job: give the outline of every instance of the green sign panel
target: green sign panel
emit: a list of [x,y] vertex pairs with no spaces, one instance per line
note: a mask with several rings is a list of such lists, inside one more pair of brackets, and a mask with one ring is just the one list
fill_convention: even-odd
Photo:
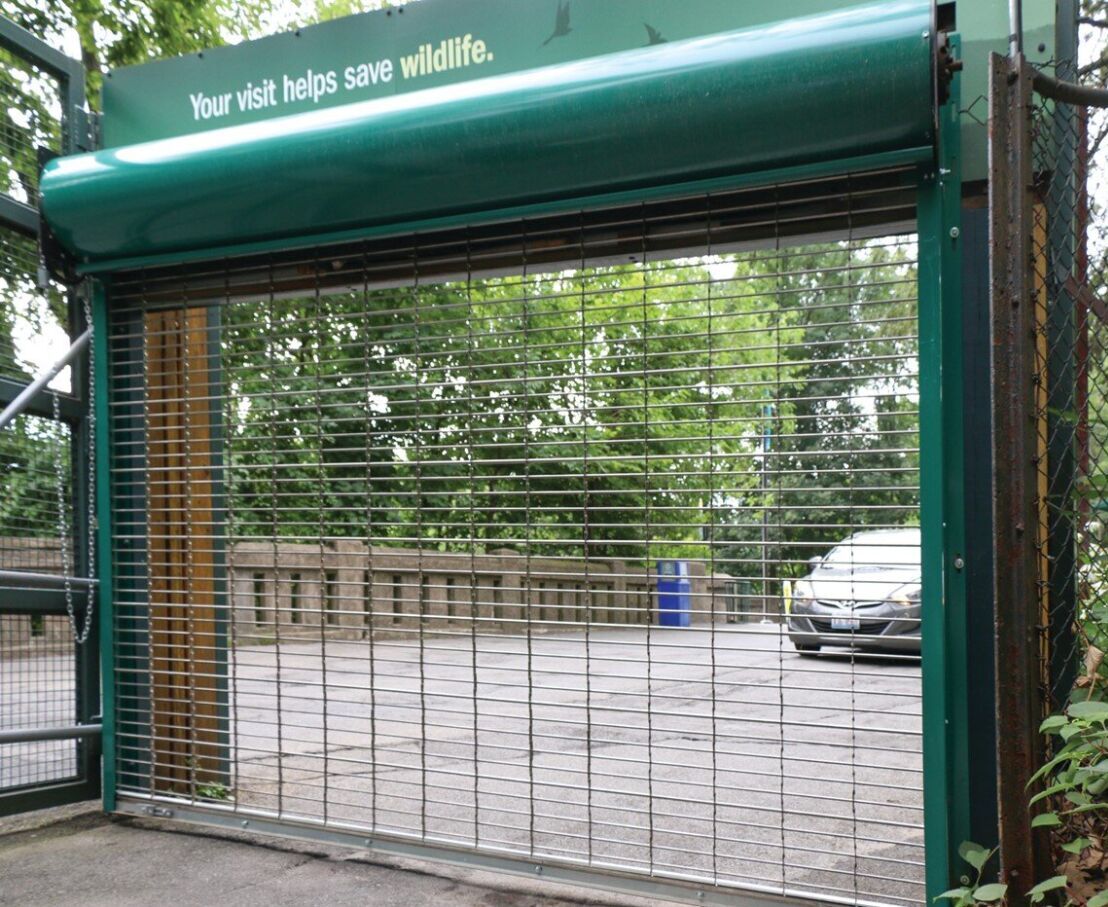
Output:
[[[239,45],[115,71],[105,80],[103,141],[106,148],[252,123],[286,115],[433,88],[444,89],[458,82],[588,58],[654,44],[779,22],[782,30],[790,28],[787,20],[855,5],[843,0],[781,0],[775,4],[728,0],[422,0],[403,7],[359,15]],[[962,0],[958,12],[967,63],[964,94],[969,105],[986,91],[985,63],[988,51],[1004,49],[1007,38],[1007,0]],[[1053,0],[1029,0],[1024,7],[1031,58],[1053,57]],[[983,105],[967,111],[967,165],[972,175],[985,176]]]

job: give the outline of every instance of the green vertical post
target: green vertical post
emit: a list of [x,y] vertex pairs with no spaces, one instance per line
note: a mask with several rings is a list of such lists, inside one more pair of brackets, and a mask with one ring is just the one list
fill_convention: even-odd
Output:
[[104,286],[100,281],[93,281],[91,289],[96,392],[91,402],[96,418],[95,438],[96,469],[95,524],[98,577],[97,598],[100,644],[102,736],[102,800],[106,812],[114,811],[116,803],[116,770],[115,654],[112,545],[110,412],[109,321],[107,297]]
[[[939,109],[936,162],[922,172],[918,205],[921,433],[921,508],[923,579],[923,735],[927,902],[957,883],[961,870],[956,849],[969,836],[968,743],[964,482],[963,365],[962,361],[960,76],[955,72],[948,101]],[[952,53],[960,58],[960,41],[951,36]]]

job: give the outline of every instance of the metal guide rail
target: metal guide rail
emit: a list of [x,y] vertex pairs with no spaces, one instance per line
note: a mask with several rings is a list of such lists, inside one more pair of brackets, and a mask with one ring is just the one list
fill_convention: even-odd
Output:
[[[876,220],[913,221],[913,201],[884,176],[810,187],[794,205],[785,186],[761,197],[716,197],[460,233],[116,275],[111,300],[110,342],[116,735],[114,768],[122,810],[195,817],[529,871],[667,896],[715,901],[738,892],[842,903],[918,904],[924,900],[920,629],[918,248],[914,236],[882,236]],[[804,244],[833,208],[844,229],[840,241]]]

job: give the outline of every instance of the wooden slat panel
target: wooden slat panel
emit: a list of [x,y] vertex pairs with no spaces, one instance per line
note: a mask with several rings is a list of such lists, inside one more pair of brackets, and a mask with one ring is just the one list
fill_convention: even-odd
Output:
[[159,791],[195,794],[196,786],[223,782],[219,772],[221,749],[216,643],[218,638],[213,530],[212,419],[206,310],[197,308],[146,314],[146,382],[148,399],[148,489],[150,549],[150,636],[154,785]]

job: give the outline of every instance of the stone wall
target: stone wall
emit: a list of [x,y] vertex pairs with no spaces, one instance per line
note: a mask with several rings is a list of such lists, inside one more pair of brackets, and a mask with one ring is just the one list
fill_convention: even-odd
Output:
[[[318,636],[325,629],[328,637],[353,638],[390,633],[470,631],[473,618],[478,632],[519,633],[557,631],[567,624],[640,625],[657,622],[657,597],[654,573],[618,560],[579,560],[523,556],[509,548],[476,555],[366,546],[360,542],[338,541],[323,546],[247,541],[234,545],[227,560],[233,588],[235,634],[238,641]],[[690,563],[693,621],[706,622],[724,612],[729,576],[706,577],[704,564]]]

